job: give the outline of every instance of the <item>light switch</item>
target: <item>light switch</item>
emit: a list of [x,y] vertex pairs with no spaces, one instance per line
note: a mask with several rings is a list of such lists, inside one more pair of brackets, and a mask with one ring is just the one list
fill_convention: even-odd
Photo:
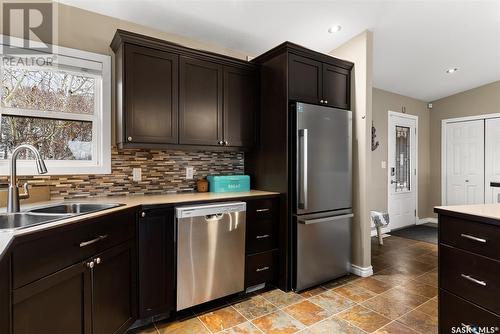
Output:
[[186,168],[186,179],[188,180],[193,179],[194,169],[193,167],[189,166],[187,167]]
[[140,168],[133,168],[132,172],[133,176],[133,181],[138,182],[142,181],[142,169]]
[[387,165],[386,161],[381,161],[381,167],[382,169],[386,169]]

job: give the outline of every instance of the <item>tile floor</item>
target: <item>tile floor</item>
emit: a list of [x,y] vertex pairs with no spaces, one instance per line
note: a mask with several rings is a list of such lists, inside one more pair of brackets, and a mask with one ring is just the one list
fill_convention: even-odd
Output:
[[372,263],[374,267],[374,276],[367,278],[348,276],[298,294],[293,292],[286,293],[276,289],[253,295],[245,299],[212,311],[199,314],[192,313],[192,317],[174,322],[161,322],[137,332],[141,334],[208,334],[212,333],[231,334],[293,333],[314,334],[324,333],[339,334],[378,333],[376,334],[437,333],[437,245],[392,236],[384,239],[384,246],[380,246],[372,238]]

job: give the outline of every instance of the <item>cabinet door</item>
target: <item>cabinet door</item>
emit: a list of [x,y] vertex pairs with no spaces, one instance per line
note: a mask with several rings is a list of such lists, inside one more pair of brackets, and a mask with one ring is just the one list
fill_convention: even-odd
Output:
[[14,290],[13,297],[13,334],[51,334],[58,333],[91,334],[91,283],[90,272],[85,263],[79,263],[18,289]]
[[297,101],[318,104],[322,98],[322,83],[321,79],[322,73],[322,63],[311,59],[292,54],[289,54],[289,98]]
[[256,136],[255,129],[256,118],[259,105],[259,97],[257,87],[257,77],[256,72],[232,67],[224,67],[224,116],[223,120],[224,126],[224,135],[225,145],[231,146],[250,147],[254,145]]
[[179,144],[202,145],[217,145],[222,139],[222,96],[223,92],[222,79],[222,66],[211,62],[185,57],[181,57],[180,64],[180,74],[179,135]]
[[125,121],[125,141],[136,143],[166,143],[177,144],[178,138],[178,55],[162,51],[126,44],[125,49]]
[[95,264],[93,272],[93,334],[107,334],[124,332],[132,322],[135,317],[134,311],[135,307],[134,301],[136,297],[133,264],[133,246],[131,242],[127,242],[100,254],[94,258]]
[[139,314],[140,318],[150,317],[156,315],[173,311],[175,308],[175,256],[174,233],[174,212],[172,208],[165,210],[144,211],[138,223],[139,242],[138,251],[139,275]]
[[349,109],[350,103],[350,71],[331,65],[323,64],[323,84],[322,82],[324,104],[334,107],[344,109]]

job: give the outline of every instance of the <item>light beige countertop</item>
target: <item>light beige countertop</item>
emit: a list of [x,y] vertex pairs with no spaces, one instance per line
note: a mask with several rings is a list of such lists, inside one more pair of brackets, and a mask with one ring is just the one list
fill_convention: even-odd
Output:
[[481,204],[467,205],[445,206],[439,206],[434,208],[434,212],[441,214],[449,215],[461,218],[466,218],[496,225],[500,225],[500,204],[499,203],[495,204]]
[[[0,232],[0,260],[8,248],[14,238],[18,236],[35,233],[39,231],[50,229],[102,216],[125,209],[142,206],[178,204],[196,202],[205,202],[225,200],[238,200],[244,198],[276,195],[279,193],[255,190],[245,192],[221,193],[196,193],[196,192],[159,195],[142,195],[116,196],[84,198],[79,198],[68,200],[53,200],[29,204],[21,205],[21,211],[26,211],[35,208],[62,203],[113,203],[122,204],[121,206],[96,212],[71,217],[22,229],[11,231]],[[5,208],[1,208],[0,212],[5,212]]]

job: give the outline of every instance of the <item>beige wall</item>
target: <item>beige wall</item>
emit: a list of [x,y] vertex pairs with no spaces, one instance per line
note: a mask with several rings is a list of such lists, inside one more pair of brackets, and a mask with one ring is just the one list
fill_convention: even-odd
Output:
[[441,204],[441,124],[443,119],[455,118],[469,116],[496,113],[500,113],[500,80],[492,83],[438,100],[433,102],[433,108],[430,113],[430,161],[432,161],[432,166],[430,176],[430,183],[431,185],[429,194],[430,206],[433,207]]
[[[242,59],[245,59],[247,55],[238,51],[225,48],[215,45],[192,39],[179,35],[160,31],[130,22],[88,11],[75,7],[56,3],[58,13],[57,28],[57,44],[61,46],[109,55],[113,54],[109,45],[117,29],[123,29],[163,39],[189,47],[211,51]],[[0,33],[2,33],[2,28],[0,24]],[[4,2],[4,0],[0,0],[0,4]]]
[[366,31],[329,53],[333,56],[350,61],[355,63],[352,84],[352,101],[354,138],[353,145],[353,208],[355,217],[353,224],[353,248],[352,263],[365,269],[371,265],[369,206],[369,200],[371,176],[371,156],[370,152],[372,108],[373,36],[372,32]]
[[430,115],[426,102],[379,89],[373,88],[373,123],[376,129],[376,139],[379,143],[378,149],[371,152],[372,158],[372,185],[370,197],[370,209],[378,211],[387,211],[388,189],[388,168],[381,168],[382,160],[387,163],[388,155],[388,111],[402,112],[404,106],[407,114],[418,116],[418,199],[417,216],[420,218],[432,217],[431,207],[428,200],[429,194],[430,170],[430,155],[429,151],[430,145],[429,135],[430,129]]
[[[122,29],[166,40],[192,48],[205,50],[214,52],[241,59],[246,59],[247,55],[245,53],[196,40],[175,34],[167,33],[130,22],[88,11],[79,8],[61,4],[56,4],[58,17],[57,24],[57,39],[54,44],[61,46],[92,52],[113,56],[113,52],[109,46],[112,39],[117,29]],[[114,132],[115,124],[115,88],[112,84],[112,129],[112,142],[114,146],[116,137]],[[112,71],[112,76],[114,79],[114,62],[113,60]],[[23,38],[22,35],[11,34],[15,37]],[[3,33],[2,26],[0,23],[0,33]],[[2,6],[0,6],[0,18],[2,13]],[[0,4],[5,1],[0,0]]]

